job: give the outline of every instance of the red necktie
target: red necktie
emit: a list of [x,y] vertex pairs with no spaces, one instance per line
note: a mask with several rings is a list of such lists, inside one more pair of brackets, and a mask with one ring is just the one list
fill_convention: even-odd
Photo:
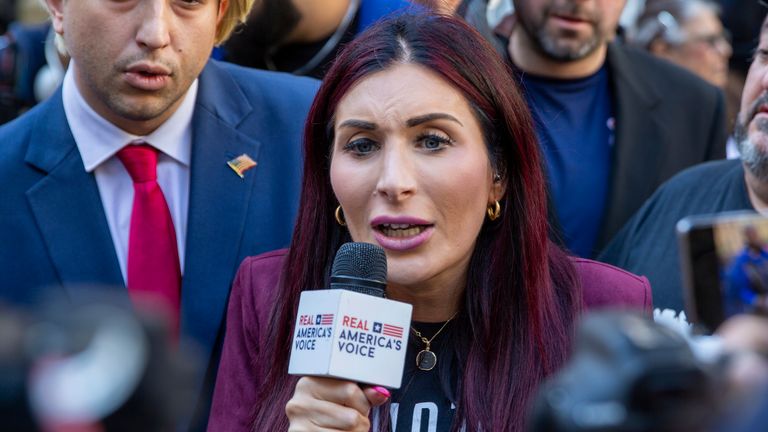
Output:
[[157,180],[157,150],[146,144],[133,145],[129,144],[116,154],[132,178],[134,186],[134,198],[131,217],[127,267],[127,283],[129,294],[134,303],[141,306],[151,302],[150,306],[160,309],[170,317],[171,334],[174,338],[178,335],[180,303],[181,272],[174,226],[168,206]]

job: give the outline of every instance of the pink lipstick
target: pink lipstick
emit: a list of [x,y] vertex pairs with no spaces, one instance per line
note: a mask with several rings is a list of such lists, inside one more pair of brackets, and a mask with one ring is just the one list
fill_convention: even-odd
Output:
[[404,251],[416,248],[428,241],[434,231],[434,227],[432,223],[418,218],[407,216],[378,216],[371,221],[371,225],[374,231],[374,237],[379,244],[386,249],[397,251]]

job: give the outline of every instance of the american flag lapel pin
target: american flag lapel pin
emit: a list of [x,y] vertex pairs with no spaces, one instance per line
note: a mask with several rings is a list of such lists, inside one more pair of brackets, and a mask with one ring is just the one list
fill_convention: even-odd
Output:
[[256,166],[257,164],[251,157],[246,154],[243,154],[228,161],[227,160],[227,164],[239,177],[244,178],[244,173],[248,170]]

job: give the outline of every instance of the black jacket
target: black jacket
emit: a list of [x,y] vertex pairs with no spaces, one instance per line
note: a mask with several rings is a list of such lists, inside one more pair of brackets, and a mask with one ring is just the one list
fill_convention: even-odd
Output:
[[724,158],[726,141],[725,110],[723,95],[718,89],[683,69],[638,50],[617,44],[610,44],[607,57],[610,73],[616,119],[616,143],[614,147],[613,166],[607,211],[597,245],[603,247],[664,181],[686,168],[705,161]]

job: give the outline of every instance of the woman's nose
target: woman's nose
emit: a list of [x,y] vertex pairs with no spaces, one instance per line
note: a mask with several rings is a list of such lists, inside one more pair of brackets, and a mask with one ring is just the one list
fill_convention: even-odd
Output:
[[392,201],[400,201],[416,193],[417,177],[415,162],[409,156],[407,150],[396,144],[391,145],[385,147],[386,149],[382,159],[378,181],[376,187],[375,193],[379,194]]

